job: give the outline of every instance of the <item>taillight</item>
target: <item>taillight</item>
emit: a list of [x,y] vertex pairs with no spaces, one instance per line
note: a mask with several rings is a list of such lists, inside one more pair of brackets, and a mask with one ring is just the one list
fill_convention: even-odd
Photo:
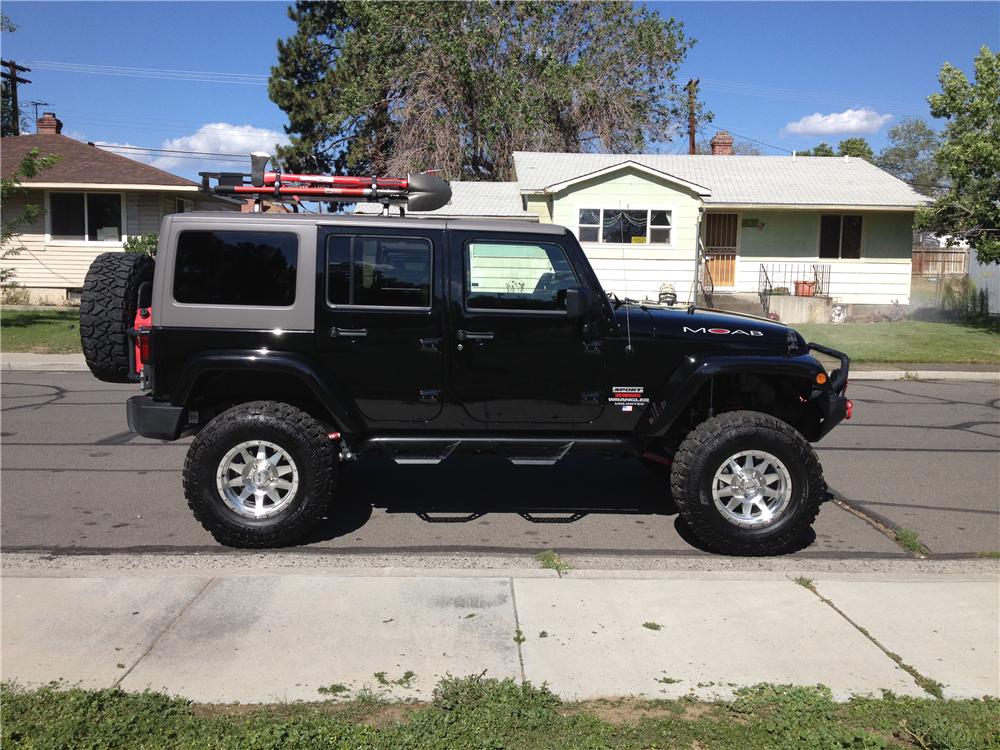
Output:
[[151,359],[151,338],[148,329],[140,329],[137,333],[137,343],[140,362],[147,365]]
[[853,417],[853,400],[846,400],[846,413],[845,417],[848,421]]

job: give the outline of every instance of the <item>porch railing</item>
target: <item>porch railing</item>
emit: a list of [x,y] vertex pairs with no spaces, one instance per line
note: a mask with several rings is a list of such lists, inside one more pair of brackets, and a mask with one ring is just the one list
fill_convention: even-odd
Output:
[[831,264],[810,263],[761,263],[758,284],[758,293],[762,298],[762,305],[764,305],[764,296],[779,295],[829,297]]

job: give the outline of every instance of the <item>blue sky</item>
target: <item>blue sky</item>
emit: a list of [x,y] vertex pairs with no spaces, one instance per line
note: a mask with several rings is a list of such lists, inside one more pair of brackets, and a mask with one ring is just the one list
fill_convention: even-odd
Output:
[[[85,140],[184,150],[245,153],[279,139],[285,116],[268,98],[264,81],[276,59],[276,40],[295,32],[286,14],[287,3],[267,2],[216,3],[20,2],[4,2],[4,11],[18,27],[14,34],[3,34],[3,57],[32,66],[31,85],[21,88],[21,101],[45,100],[64,122],[66,134]],[[926,96],[936,90],[939,67],[945,60],[969,72],[980,45],[1000,49],[1000,3],[757,3],[651,3],[662,14],[683,19],[687,33],[699,40],[682,67],[681,80],[700,77],[702,98],[717,117],[708,135],[718,126],[786,150],[799,149],[856,135],[866,136],[877,150],[885,144],[887,129],[907,115],[928,116]],[[199,169],[240,167],[164,156],[154,162],[178,174],[193,176]],[[175,73],[133,71],[134,76],[98,74],[92,65],[179,71]],[[231,74],[190,79],[190,71]],[[665,148],[683,148],[682,138]],[[779,154],[782,150],[763,148],[764,153]]]

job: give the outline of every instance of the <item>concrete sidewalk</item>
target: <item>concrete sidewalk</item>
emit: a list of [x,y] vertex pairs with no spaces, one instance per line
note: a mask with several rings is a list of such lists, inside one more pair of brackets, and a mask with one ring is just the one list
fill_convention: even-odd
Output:
[[204,702],[269,702],[323,699],[318,688],[339,682],[354,691],[369,685],[399,698],[427,699],[441,676],[475,674],[547,682],[564,700],[630,695],[656,698],[684,696],[729,697],[735,687],[762,682],[828,685],[837,697],[891,690],[899,694],[926,696],[913,674],[941,683],[946,697],[1000,696],[1000,587],[995,573],[879,577],[829,573],[813,573],[813,590],[787,575],[766,572],[724,573],[572,571],[561,578],[547,570],[300,570],[277,572],[189,569],[171,570],[74,571],[4,570],[2,581],[2,678],[30,685],[60,679],[94,688],[118,685],[129,690],[154,689]]
[[[907,379],[928,380],[992,381],[1000,382],[1000,368],[994,365],[923,364],[905,365],[865,363],[851,366],[851,381],[886,381]],[[0,353],[0,371],[6,372],[19,371],[50,372],[87,372],[87,367],[82,354],[53,354],[7,353]]]

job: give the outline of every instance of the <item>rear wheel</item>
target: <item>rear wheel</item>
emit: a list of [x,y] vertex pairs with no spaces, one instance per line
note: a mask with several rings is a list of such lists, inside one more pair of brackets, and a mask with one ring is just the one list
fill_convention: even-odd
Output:
[[739,411],[726,413],[706,421],[688,435],[676,454],[671,475],[673,495],[681,513],[699,538],[715,551],[737,555],[764,555],[785,553],[802,538],[817,516],[824,494],[822,471],[811,445],[791,426],[769,415],[756,412]]
[[[131,371],[129,351],[133,344],[127,332],[134,327],[136,313],[140,303],[138,296],[142,285],[153,280],[154,261],[146,255],[117,252],[101,254],[93,261],[85,278],[80,305],[80,325],[81,343],[86,362],[93,375],[103,381],[120,383],[129,382]],[[141,305],[148,306],[149,300],[144,300]]]
[[335,484],[335,453],[325,428],[305,412],[284,403],[261,401],[239,405],[215,417],[197,435],[188,452],[184,467],[184,488],[189,506],[198,520],[223,545],[238,547],[268,547],[285,545],[301,539],[323,516]]

